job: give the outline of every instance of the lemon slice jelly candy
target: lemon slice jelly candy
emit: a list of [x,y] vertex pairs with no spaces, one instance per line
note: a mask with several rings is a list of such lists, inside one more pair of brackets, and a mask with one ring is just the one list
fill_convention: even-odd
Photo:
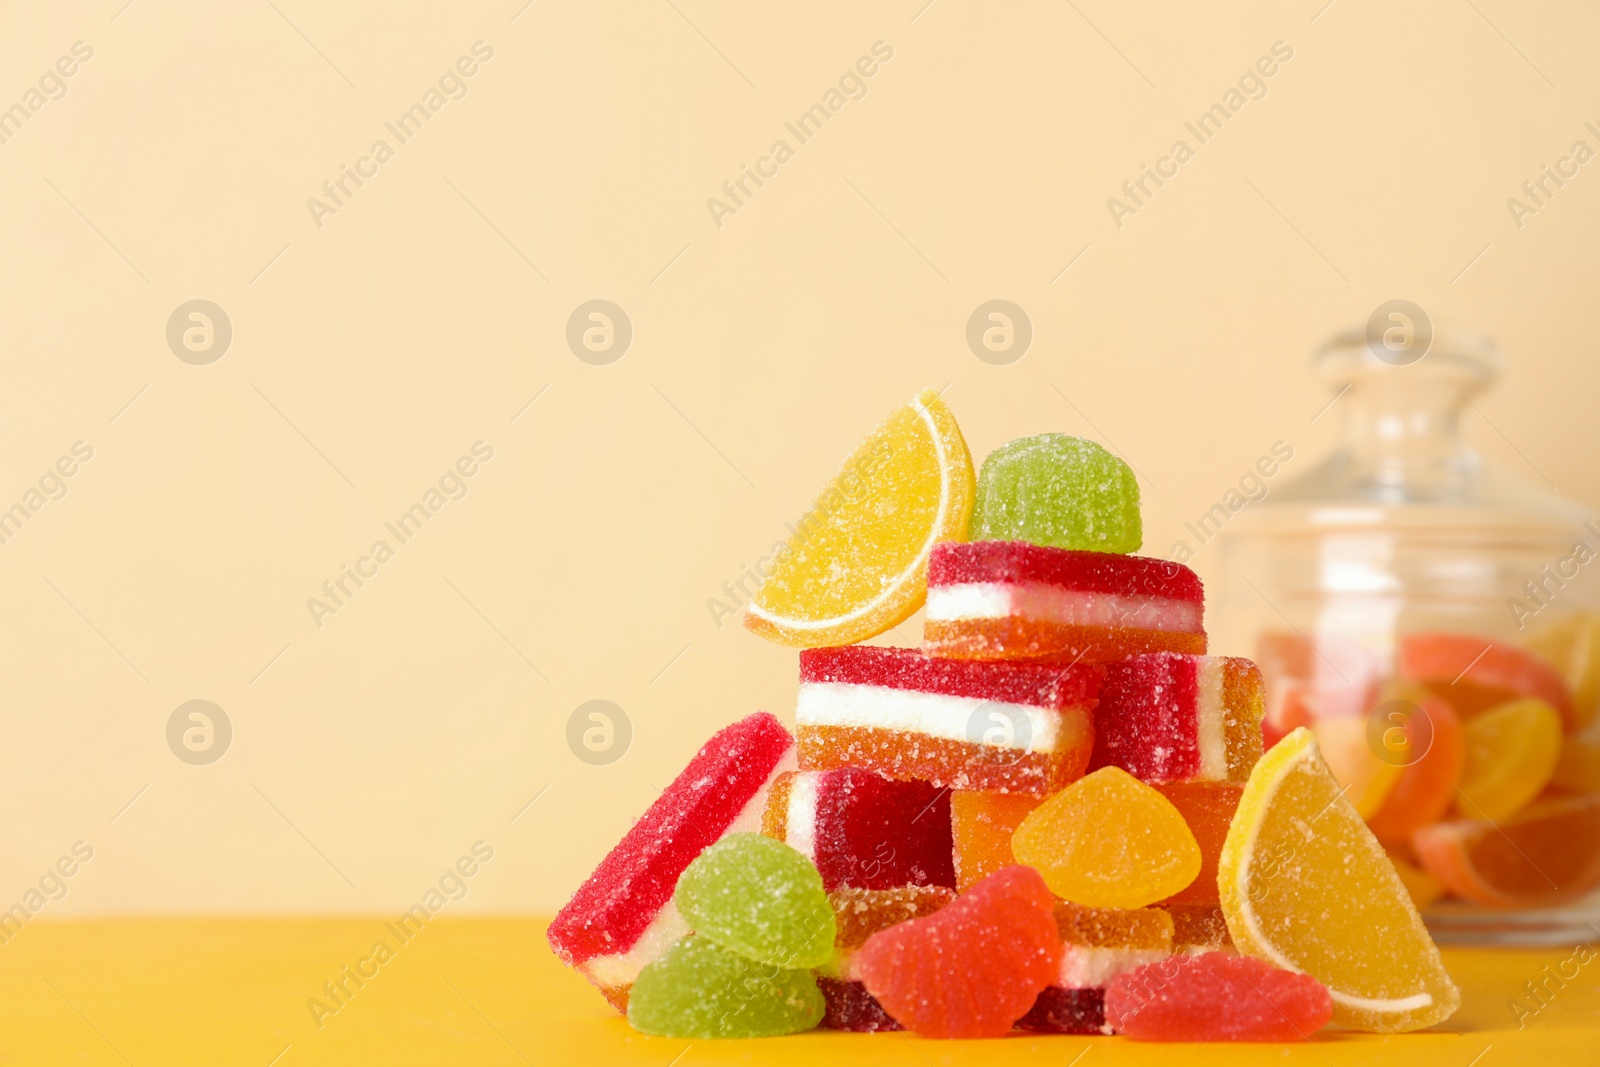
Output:
[[1321,758],[1313,735],[1303,727],[1291,732],[1261,758],[1247,783],[1218,865],[1221,903],[1234,944],[1242,952],[1284,968],[1309,974],[1327,987],[1333,1003],[1333,1020],[1355,1029],[1395,1034],[1435,1025],[1455,1013],[1461,998],[1398,873]]
[[964,537],[975,491],[971,458],[954,417],[933,390],[926,390],[894,412],[858,446],[776,554],[770,573],[748,604],[743,623],[755,633],[784,645],[811,647],[850,644],[880,634],[912,615],[925,601],[927,559],[936,542]]

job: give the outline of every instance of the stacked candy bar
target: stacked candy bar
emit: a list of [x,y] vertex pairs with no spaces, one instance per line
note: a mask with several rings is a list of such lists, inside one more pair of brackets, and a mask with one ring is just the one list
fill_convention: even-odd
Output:
[[[801,649],[794,738],[763,712],[717,733],[607,858],[550,926],[550,943],[643,1032],[687,1038],[767,1036],[821,1027],[861,1032],[906,1029],[928,1037],[995,1037],[1011,1031],[1127,1035],[1150,1040],[1276,1040],[1315,1032],[1330,1019],[1394,1032],[1433,1024],[1454,1010],[1454,992],[1377,842],[1342,838],[1351,821],[1303,730],[1284,739],[1308,769],[1288,801],[1279,796],[1287,771],[1261,776],[1262,675],[1248,660],[1208,655],[1200,580],[1182,564],[1132,555],[1142,541],[1137,484],[1129,466],[1093,443],[1056,434],[1017,440],[991,453],[977,477],[953,418],[933,393],[924,393],[873,432],[811,511],[748,610],[751,630]],[[1284,879],[1320,884],[1366,877],[1376,903],[1351,920],[1383,947],[1328,954],[1318,932],[1331,918],[1328,902],[1281,888]],[[1303,805],[1316,801],[1340,869],[1285,871],[1296,850],[1262,844],[1280,823],[1305,844]],[[901,622],[926,600],[921,648],[860,645]],[[1281,969],[1309,938],[1314,976]]]

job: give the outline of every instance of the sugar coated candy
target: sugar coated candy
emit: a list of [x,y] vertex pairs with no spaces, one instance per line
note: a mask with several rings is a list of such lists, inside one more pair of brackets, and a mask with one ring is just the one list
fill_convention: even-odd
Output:
[[1534,630],[1522,643],[1523,647],[1548,663],[1561,675],[1573,697],[1574,715],[1574,729],[1581,731],[1600,713],[1600,615],[1589,612],[1582,612],[1557,621],[1548,626]]
[[988,876],[939,912],[890,927],[872,936],[856,955],[855,967],[860,980],[891,1016],[918,1035],[940,1038],[977,1038],[1003,1035],[1027,1012],[1058,971],[1061,946],[1052,911],[1054,901],[1037,871],[1013,865]]
[[1542,798],[1508,818],[1497,822],[1478,819],[1449,820],[1418,830],[1412,842],[1422,866],[1456,897],[1493,908],[1535,908],[1556,906],[1579,898],[1600,884],[1600,794]]
[[774,1036],[812,1029],[821,1021],[826,1006],[813,974],[805,970],[787,969],[757,962],[723,948],[696,933],[679,940],[665,955],[643,968],[633,984],[627,1011],[629,1024],[645,1034],[683,1038],[733,1038]]
[[1155,908],[1123,909],[1086,907],[1059,901],[1053,912],[1063,944],[1062,965],[1056,983],[1063,988],[1104,988],[1115,976],[1170,956],[1174,948],[1174,923],[1171,914]]
[[814,863],[827,890],[849,887],[885,889],[908,885],[955,886],[949,791],[923,781],[897,781],[867,770],[849,767],[826,771],[804,771],[783,775],[774,783],[763,820],[763,833],[786,842]]
[[713,736],[592,873],[552,921],[547,934],[551,946],[566,963],[579,969],[619,1010],[625,1010],[629,986],[644,967],[690,930],[671,901],[680,875],[700,853],[732,830],[758,830],[772,779],[795,766],[794,740],[774,716],[761,711],[723,729]]
[[861,946],[880,930],[938,911],[955,899],[956,894],[948,888],[929,886],[906,886],[882,890],[846,888],[833,891],[828,896],[838,919],[834,958],[818,970],[818,984],[829,1007],[821,1025],[825,1028],[866,1032],[902,1029],[857,979],[854,959]]
[[1142,536],[1139,492],[1134,473],[1125,462],[1093,441],[1055,433],[1012,440],[989,454],[981,464],[969,540],[1023,541],[1060,548],[1131,554],[1141,546]]
[[1435,1025],[1455,1013],[1461,999],[1400,877],[1320,756],[1313,734],[1302,726],[1265,753],[1247,783],[1220,858],[1218,881],[1222,908],[1235,946],[1243,953],[1314,977],[1329,989],[1334,1021],[1355,1029],[1395,1034]]
[[1083,773],[1093,742],[1091,711],[1101,675],[1100,667],[966,661],[931,657],[910,649],[852,646],[802,651],[796,718],[800,767],[805,770],[864,769],[901,780],[921,780],[940,788],[997,790],[1043,796]]
[[726,836],[699,856],[680,877],[674,899],[680,913],[697,934],[750,959],[791,969],[817,967],[832,957],[836,931],[835,917],[816,868],[798,851],[768,836],[740,831]]
[[1304,1040],[1327,1024],[1333,1011],[1329,992],[1312,977],[1278,968],[1257,959],[1217,952],[1175,957],[1117,977],[1105,991],[1105,1018],[1112,1031],[1140,1040],[1189,1042],[1206,1041],[1244,1041],[1287,1042]]
[[1060,971],[1053,984],[1042,991],[1031,1010],[1017,1022],[1019,1028],[1042,1032],[1071,1033],[1110,1033],[1103,1016],[1104,987],[1116,976],[1168,957],[1173,952],[1173,921],[1170,915],[1157,909],[1097,909],[1059,902],[1053,910],[1063,945]]
[[1173,951],[1189,954],[1231,948],[1232,944],[1225,917],[1220,906],[1163,902],[1156,906],[1170,915],[1173,921]]
[[1263,686],[1261,672],[1247,659],[1155,652],[1108,665],[1095,711],[1096,743],[1090,767],[1117,766],[1147,783],[1198,779],[1243,782],[1262,751]]
[[1040,798],[1025,794],[959,790],[950,792],[950,810],[954,849],[954,865],[958,890],[964,890],[994,871],[1017,862],[1011,847],[1012,837],[1018,825],[1040,802]]
[[1217,873],[1220,856],[1244,787],[1233,782],[1188,781],[1160,783],[1151,786],[1169,801],[1184,819],[1199,846],[1201,857],[1200,872],[1191,883],[1158,904],[1194,904],[1214,907],[1219,904]]
[[1205,653],[1207,645],[1203,624],[1203,589],[1199,578],[1183,564],[1154,558],[1053,548],[1016,541],[966,542],[935,545],[929,566],[924,650],[934,655],[973,659],[1041,659],[1090,664],[1115,662],[1134,654],[1163,651]]
[[1016,859],[1040,871],[1052,892],[1066,901],[1097,908],[1139,909],[1185,889],[1198,875],[1203,858],[1195,837],[1174,805],[1157,791],[1115,767],[1105,767],[1086,776],[1047,799],[1023,820],[1012,840]]
[[825,1013],[819,1025],[825,1029],[862,1033],[899,1031],[904,1029],[867,990],[862,982],[837,979],[818,975],[817,984],[825,999]]
[[755,633],[784,645],[811,647],[852,643],[880,634],[912,615],[924,602],[929,554],[936,542],[965,536],[975,490],[971,458],[954,417],[932,389],[924,391],[871,432],[791,531],[791,537],[766,561],[757,563],[767,577],[748,603],[743,623]]
[[1399,742],[1399,751],[1388,758],[1402,765],[1399,775],[1376,811],[1365,817],[1375,836],[1389,847],[1407,847],[1415,831],[1439,821],[1453,805],[1465,762],[1465,742],[1462,723],[1449,703],[1429,693],[1420,686],[1403,683],[1389,688],[1371,712],[1383,729],[1379,744],[1388,749],[1392,740]]

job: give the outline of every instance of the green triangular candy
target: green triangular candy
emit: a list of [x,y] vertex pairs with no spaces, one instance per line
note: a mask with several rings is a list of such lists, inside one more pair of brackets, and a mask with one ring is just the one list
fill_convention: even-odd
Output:
[[810,971],[785,969],[757,962],[725,950],[697,935],[688,935],[640,972],[629,993],[628,1021],[637,1030],[652,1035],[685,1038],[733,1038],[775,1036],[813,1029],[824,1015],[824,1000]]

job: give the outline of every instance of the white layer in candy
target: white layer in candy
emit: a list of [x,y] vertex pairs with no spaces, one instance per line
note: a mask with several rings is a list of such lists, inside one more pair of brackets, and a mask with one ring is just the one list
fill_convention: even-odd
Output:
[[1224,698],[1224,661],[1222,657],[1202,656],[1197,661],[1197,697],[1195,715],[1200,772],[1199,778],[1211,780],[1225,780],[1227,776],[1225,711]]
[[1103,946],[1085,946],[1068,944],[1064,945],[1058,986],[1071,989],[1104,988],[1117,976],[1165,959],[1173,954],[1169,949],[1138,949]]
[[791,780],[788,806],[785,816],[785,841],[815,863],[815,826],[820,778],[820,772],[800,772]]
[[1170,632],[1201,633],[1203,609],[1200,603],[1155,596],[1113,594],[1069,589],[1041,582],[1006,583],[986,582],[929,586],[926,604],[926,618],[931,621],[950,621],[1017,617],[1066,625],[1136,628]]
[[[630,985],[645,966],[661,956],[678,940],[691,932],[670,898],[635,942],[625,951],[591,958],[577,966],[595,985],[608,988]],[[759,832],[772,782],[779,774],[797,769],[796,749],[792,744],[758,790],[724,830],[722,836],[737,832]]]
[[[851,683],[807,682],[800,684],[796,712],[796,726],[860,727],[919,734],[947,740],[972,742],[1036,753],[1053,753],[1062,741],[1063,712],[1042,707],[971,697]],[[1076,719],[1065,724],[1067,730],[1075,734]]]

